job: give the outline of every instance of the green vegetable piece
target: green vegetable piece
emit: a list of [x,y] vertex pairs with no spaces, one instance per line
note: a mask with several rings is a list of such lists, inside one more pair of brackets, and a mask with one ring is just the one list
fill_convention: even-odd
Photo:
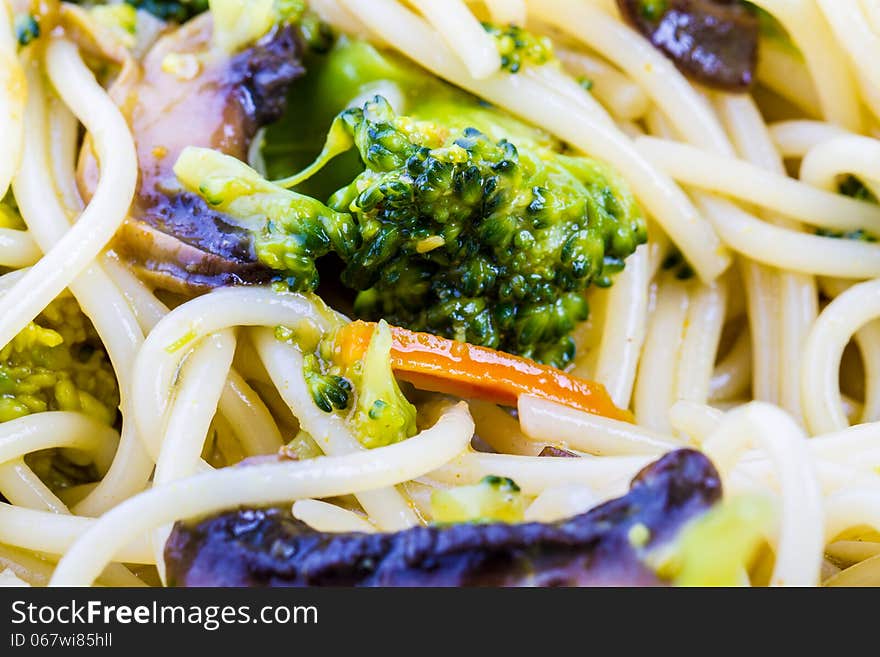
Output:
[[722,503],[684,528],[673,545],[662,548],[659,554],[651,556],[648,561],[654,561],[658,575],[680,586],[737,586],[742,584],[748,569],[771,526],[773,518],[772,508],[764,497],[738,497]]
[[391,369],[390,356],[392,338],[389,324],[380,320],[372,337],[358,372],[354,374],[357,399],[352,421],[359,439],[366,448],[386,446],[409,438],[417,433],[416,420],[416,409],[401,392]]
[[0,423],[35,413],[59,410],[81,412],[109,425],[115,422],[119,400],[116,376],[91,325],[72,298],[64,297],[50,304],[36,320],[31,323],[0,351]]
[[40,37],[41,31],[40,26],[36,16],[32,14],[23,14],[16,16],[15,27],[16,35],[19,45],[23,47]]
[[251,168],[235,158],[210,149],[187,147],[181,154],[173,170],[184,187],[203,196],[210,204],[253,231],[257,257],[268,266],[280,272],[289,288],[298,291],[313,291],[318,284],[318,275],[314,260],[333,250],[344,257],[353,252],[358,242],[357,229],[349,215],[336,212],[314,199],[288,190],[267,181]]
[[304,357],[304,375],[307,386],[314,402],[323,411],[329,413],[335,410],[343,410],[348,408],[352,392],[352,383],[342,376],[323,372],[320,362],[316,355],[310,354]]
[[537,36],[516,25],[500,26],[487,22],[482,24],[486,32],[495,38],[501,61],[502,69],[515,74],[519,72],[526,66],[538,66],[556,61],[552,43],[549,38]]
[[482,479],[478,484],[434,491],[431,497],[431,509],[434,523],[462,523],[466,522],[483,523],[498,522],[515,523],[523,521],[525,502],[519,488],[514,481],[508,478],[491,475]]
[[[362,42],[340,39],[328,55],[320,58],[295,93],[309,103],[293,102],[289,117],[268,132],[266,158],[270,172],[280,173],[279,162],[296,163],[297,172],[273,185],[239,162],[231,162],[218,155],[185,151],[176,169],[184,185],[253,231],[258,259],[279,273],[279,282],[296,291],[313,290],[318,281],[315,260],[332,251],[342,260],[341,283],[357,292],[354,309],[358,316],[499,349],[561,367],[571,362],[575,347],[570,333],[589,315],[584,293],[592,283],[608,287],[634,249],[646,240],[645,220],[625,182],[610,168],[589,158],[566,154],[563,145],[545,133],[435,79],[407,63]],[[394,103],[407,109],[403,115],[383,96],[369,95],[376,89],[387,89]],[[300,192],[306,190],[328,203],[324,205]],[[312,144],[315,127],[324,133]],[[299,193],[282,189],[294,185]]]

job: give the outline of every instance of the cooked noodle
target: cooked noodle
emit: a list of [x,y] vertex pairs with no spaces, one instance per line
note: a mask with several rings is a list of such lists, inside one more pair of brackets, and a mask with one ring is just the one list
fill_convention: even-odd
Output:
[[[0,387],[0,573],[33,585],[135,585],[167,578],[165,547],[176,524],[243,507],[280,507],[311,530],[328,534],[396,532],[434,523],[437,497],[503,477],[515,481],[522,521],[548,523],[571,518],[626,492],[632,479],[660,457],[686,447],[704,452],[720,473],[724,503],[750,496],[767,501],[771,520],[757,528],[769,577],[741,568],[740,581],[777,585],[877,585],[880,581],[880,158],[880,8],[862,0],[757,0],[753,3],[776,19],[785,35],[761,34],[753,91],[730,94],[695,82],[623,17],[617,2],[557,0],[314,0],[309,6],[336,31],[401,57],[491,107],[542,129],[537,141],[605,163],[628,185],[645,216],[648,236],[605,281],[586,290],[590,318],[573,328],[567,374],[600,383],[619,415],[606,416],[551,394],[554,383],[544,369],[512,394],[484,395],[507,384],[490,359],[462,394],[439,394],[436,380],[454,373],[395,370],[414,409],[408,433],[398,442],[368,444],[355,411],[348,415],[314,388],[344,370],[314,370],[325,341],[360,325],[350,323],[351,307],[328,286],[315,293],[283,290],[284,276],[253,281],[234,274],[214,290],[196,297],[183,283],[166,293],[149,259],[133,257],[117,241],[135,233],[142,188],[147,181],[130,92],[143,82],[143,53],[164,46],[158,30],[133,45],[104,27],[97,30],[88,8],[65,6],[55,27],[29,42],[16,32],[21,15],[16,3],[0,2],[0,345],[19,349],[27,332],[39,332],[55,301],[73,298],[88,320],[90,348],[106,356],[119,395],[111,424],[88,412],[89,396],[78,409],[42,404],[31,385],[25,411]],[[512,63],[486,21],[553,43],[551,61]],[[229,56],[215,49],[201,60],[185,52],[166,53],[161,69],[183,82]],[[200,235],[175,245],[179,275],[212,277],[229,264],[215,253],[207,272],[192,260]],[[389,80],[349,92],[362,106],[381,90],[397,111],[414,91]],[[197,189],[215,210],[232,215],[254,199],[213,202],[209,181]],[[271,127],[247,150],[259,160],[275,146]],[[384,325],[378,324],[357,372],[361,379]],[[446,244],[436,233],[417,242],[420,255]],[[49,476],[59,461],[68,466],[63,478]]]

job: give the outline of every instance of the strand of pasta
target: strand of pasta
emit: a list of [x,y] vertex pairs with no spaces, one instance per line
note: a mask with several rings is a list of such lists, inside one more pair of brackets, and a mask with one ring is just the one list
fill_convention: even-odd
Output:
[[51,80],[63,98],[91,133],[103,166],[94,197],[77,222],[0,302],[0,344],[6,344],[77,276],[91,263],[111,238],[124,218],[133,196],[137,177],[137,165],[133,142],[124,118],[82,61],[75,46],[64,39],[52,39],[47,46],[46,60]]
[[724,411],[712,407],[702,403],[691,401],[684,400],[676,402],[670,410],[670,422],[674,430],[680,434],[688,437],[694,445],[701,446],[718,427],[725,415]]
[[8,228],[0,228],[0,267],[16,269],[33,265],[40,259],[42,253],[36,243],[27,231]]
[[[303,356],[297,347],[278,341],[270,329],[258,329],[253,332],[253,342],[278,391],[300,423],[301,429],[310,434],[323,452],[329,456],[340,456],[366,451],[342,418],[335,414],[324,412],[315,405],[307,388],[303,375]],[[401,493],[393,488],[385,488],[357,494],[358,500],[373,522],[380,528],[387,531],[395,531],[418,525],[419,521]]]
[[869,86],[880,87],[880,76],[874,66],[864,64],[880,60],[880,36],[872,30],[859,0],[817,0],[817,3],[837,38],[836,43],[846,52],[853,67],[865,80]]
[[844,348],[858,330],[872,320],[880,317],[880,279],[855,285],[832,301],[820,314],[808,338],[803,355],[804,366],[801,375],[802,396],[808,425],[813,433],[824,433],[845,428],[848,424],[841,401],[839,389],[839,368]]
[[[99,521],[95,519],[74,515],[58,514],[48,511],[40,511],[7,504],[0,502],[0,543],[27,550],[55,555],[66,555],[74,543]],[[123,543],[114,555],[120,562],[146,564],[152,564],[154,559],[150,543],[146,539],[145,535],[130,534],[118,537]]]
[[0,423],[0,463],[16,459],[36,451],[53,448],[64,448],[80,450],[92,454],[99,469],[105,470],[112,457],[112,447],[118,440],[118,435],[114,429],[80,413],[57,411],[50,411],[31,415]]
[[31,552],[6,546],[0,544],[0,567],[12,572],[20,579],[33,586],[46,586],[50,580],[54,564],[42,558]]
[[[476,434],[496,452],[524,456],[537,456],[542,450],[546,442],[539,442],[524,433],[520,426],[523,415],[519,415],[520,423],[508,413],[494,404],[477,400],[470,400],[468,404],[475,426]],[[556,436],[552,436],[552,442],[558,442]]]
[[[276,422],[260,397],[235,369],[230,369],[220,403],[220,412],[227,420],[248,455],[269,454],[278,450],[284,442]],[[127,299],[142,329],[148,333],[169,311],[132,272],[114,256],[105,255],[103,261],[104,268]]]
[[618,126],[608,110],[594,98],[592,94],[586,90],[568,75],[553,65],[544,65],[542,66],[531,66],[516,74],[530,79],[543,86],[559,94],[559,96],[573,103],[580,109],[587,111],[595,119],[602,122],[609,129],[618,131]]
[[628,409],[631,400],[641,351],[645,340],[648,321],[648,288],[649,280],[648,245],[641,245],[628,259],[624,270],[615,278],[613,287],[607,292],[605,319],[593,378],[602,383],[617,406]]
[[811,118],[819,118],[821,111],[819,99],[814,83],[799,54],[786,44],[772,38],[761,38],[759,42],[759,55],[756,73],[759,82],[794,105],[807,116]]
[[324,532],[350,532],[373,533],[377,531],[376,527],[356,513],[332,504],[320,500],[304,499],[294,503],[292,507],[292,513],[294,517],[304,522],[317,531]]
[[591,82],[590,92],[619,120],[636,120],[644,116],[650,105],[648,97],[640,87],[612,66],[597,58],[578,51],[557,47],[556,54],[566,70],[575,75],[584,77]]
[[518,400],[518,417],[523,432],[533,440],[561,442],[563,446],[598,456],[660,455],[681,446],[681,441],[669,435],[653,431],[640,426],[596,415],[585,413],[528,395],[521,395]]
[[825,549],[826,555],[831,558],[836,562],[846,566],[853,565],[870,558],[880,555],[880,543],[858,540],[839,540],[828,544]]
[[53,513],[64,513],[69,512],[64,504],[42,481],[25,462],[21,457],[0,464],[0,490],[8,502],[19,507],[47,510]]
[[636,382],[634,398],[634,410],[638,424],[665,434],[671,433],[668,412],[675,401],[675,379],[689,305],[689,298],[685,284],[668,274],[660,281],[656,308],[650,318]]
[[428,479],[454,486],[477,483],[487,475],[508,477],[515,481],[525,495],[536,496],[550,487],[569,483],[587,485],[602,499],[608,499],[625,493],[632,478],[656,457],[650,456],[595,457],[585,456],[578,458],[554,457],[531,457],[481,453],[470,450],[462,453],[446,464],[426,474]]
[[[170,408],[153,479],[153,487],[159,487],[195,474],[199,471],[200,459],[212,421],[216,412],[234,354],[236,341],[234,331],[227,329],[204,338],[195,348],[184,363]],[[164,545],[173,528],[166,526],[155,530],[153,540],[156,562],[161,580],[165,582],[165,571],[163,559]]]
[[501,69],[501,57],[493,37],[487,33],[466,6],[462,0],[407,0],[410,4],[417,8],[442,37],[449,47],[461,60],[474,79],[485,79]]
[[771,137],[784,158],[801,158],[811,149],[823,142],[833,138],[852,134],[833,124],[820,121],[798,119],[783,121],[772,124],[768,127]]
[[809,150],[802,160],[800,171],[800,180],[819,188],[836,193],[838,186],[838,177],[848,173],[858,176],[872,190],[880,190],[880,145],[876,139],[853,135],[837,137],[821,142]]
[[142,435],[146,438],[148,450],[157,456],[159,449],[157,438],[161,433],[161,421],[165,415],[176,372],[189,347],[208,335],[224,329],[240,326],[297,326],[307,324],[322,332],[328,330],[333,324],[330,313],[316,297],[310,298],[297,294],[275,292],[270,288],[223,288],[195,299],[175,309],[160,321],[150,333],[138,355],[134,366],[132,387],[135,397],[139,400],[136,417]]
[[731,156],[732,150],[716,117],[692,84],[655,48],[631,28],[586,3],[573,3],[566,0],[532,0],[527,4],[535,14],[597,52],[624,71],[643,88],[655,103],[663,109],[664,114],[680,133],[697,146]]
[[[740,259],[740,273],[744,283],[749,311],[748,316],[751,336],[757,336],[752,349],[752,394],[754,399],[774,403],[780,402],[781,378],[779,354],[782,340],[781,325],[775,312],[780,306],[780,282],[776,270],[746,258]],[[707,210],[707,215],[711,219],[719,214],[717,209],[723,201],[712,199],[700,199],[700,206]]]
[[[770,317],[779,315],[778,342],[774,345],[779,363],[779,402],[798,422],[803,423],[800,390],[800,357],[806,337],[818,314],[818,297],[815,279],[811,276],[789,271],[779,271],[776,283],[782,306],[768,313]],[[750,97],[716,94],[715,104],[740,155],[745,159],[778,175],[787,175],[783,161],[775,146],[758,108]],[[778,217],[770,217],[770,222],[796,231],[801,227],[785,219]]]
[[[780,373],[776,356],[778,352],[777,346],[780,342],[780,326],[776,316],[778,285],[778,278],[775,272],[747,259],[740,259],[739,267],[746,294],[749,321],[752,328],[751,335],[760,335],[764,338],[755,345],[751,370],[753,377],[752,387],[755,398],[771,402],[778,401]],[[655,134],[666,139],[672,138],[675,130],[666,117],[656,110],[649,113],[649,125]],[[714,204],[720,200],[708,194],[697,192],[692,196],[700,209],[712,220]],[[721,152],[733,152],[733,147],[724,135],[725,144]],[[698,134],[690,134],[691,141],[706,140]],[[660,96],[661,103],[664,97]]]
[[529,522],[555,522],[567,519],[585,512],[596,506],[600,501],[594,492],[589,487],[582,484],[564,484],[548,487],[539,494],[524,512],[524,521]]
[[859,417],[859,423],[874,422],[880,420],[880,322],[874,320],[861,328],[855,335],[855,340],[861,355],[864,372],[864,399],[862,411]]
[[[145,487],[152,468],[152,463],[142,446],[133,421],[134,401],[125,373],[131,371],[136,353],[143,341],[143,335],[126,301],[106,274],[98,262],[86,266],[68,285],[85,313],[90,318],[101,338],[118,378],[123,416],[122,437],[114,464],[99,485],[77,508],[77,512],[87,515],[98,515],[111,506]],[[17,201],[34,237],[47,254],[63,241],[70,228],[69,219],[57,196],[44,191],[55,188],[46,140],[47,129],[46,92],[37,61],[31,61],[26,70],[30,90],[26,125],[27,145],[14,185]],[[54,165],[60,180],[73,179],[72,160],[65,171],[59,162]]]
[[[866,279],[880,276],[880,247],[876,244],[800,233],[761,221],[737,205],[719,198],[707,198],[699,199],[698,205],[715,226],[717,231],[732,249],[758,262],[781,269],[815,275],[842,278]],[[786,244],[786,249],[778,248],[778,244]]]
[[[78,190],[74,171],[79,144],[79,121],[66,105],[54,94],[49,94],[45,99],[48,118],[47,151],[52,172],[51,176],[57,195],[69,217],[77,217],[85,207]],[[43,81],[41,78],[38,82],[41,96],[47,96]]]
[[704,403],[709,399],[710,386],[724,322],[727,294],[727,288],[723,278],[709,285],[700,285],[691,291],[685,324],[685,328],[677,365],[674,400],[690,400]]
[[340,0],[341,4],[372,30],[404,54],[441,77],[522,117],[539,125],[585,152],[610,163],[628,180],[638,198],[679,246],[704,280],[711,281],[728,267],[729,259],[717,237],[679,188],[635,152],[629,139],[621,133],[604,126],[587,112],[573,107],[563,97],[525,77],[501,74],[477,81],[452,57],[442,41],[422,20],[392,0]]
[[[70,515],[69,509],[34,473],[20,458],[0,465],[0,487],[8,501],[20,508],[26,508],[58,514]],[[102,584],[110,586],[140,587],[145,585],[122,564],[116,563],[107,565],[99,579]]]
[[[858,468],[872,471],[880,461],[880,422],[873,422],[814,437],[808,441],[807,445],[814,459],[827,461],[850,468]],[[713,433],[717,430],[725,416],[723,411],[704,405],[692,402],[682,401],[675,404],[671,411],[672,424],[675,429],[691,437],[696,444],[701,444]],[[748,461],[750,457],[746,455],[742,461]]]
[[259,396],[235,370],[230,369],[219,403],[220,412],[229,423],[248,455],[272,454],[278,451],[285,442],[277,425],[266,406]]
[[880,557],[873,556],[834,575],[823,581],[822,585],[826,587],[873,587],[880,586]]
[[[118,552],[130,538],[179,519],[201,516],[240,506],[263,506],[307,498],[324,498],[379,489],[417,478],[447,462],[465,449],[473,433],[473,424],[463,403],[446,412],[434,426],[412,438],[393,445],[337,457],[320,457],[306,461],[268,464],[237,468],[226,468],[204,473],[144,492],[122,503],[94,522],[73,546],[66,550],[50,582],[55,586],[89,585],[104,565],[113,558],[122,559]],[[0,522],[0,541],[3,540],[4,524]],[[5,509],[0,506],[0,519]]]
[[526,16],[526,7],[525,0],[484,0],[489,11],[492,21],[497,24],[505,25],[512,24],[521,26],[525,24]]
[[682,143],[645,136],[635,140],[636,147],[646,157],[681,182],[767,208],[811,225],[840,230],[868,229],[880,231],[880,207],[818,189],[782,175],[772,173],[741,160],[719,156]]
[[826,119],[845,128],[858,132],[862,126],[862,117],[854,80],[844,53],[840,50],[832,32],[814,0],[754,0],[754,3],[771,14],[783,25],[803,56],[814,81],[823,113]]
[[804,433],[790,417],[778,408],[761,402],[752,402],[746,406],[728,413],[717,429],[704,443],[703,448],[723,474],[728,473],[746,450],[753,446],[761,448],[771,460],[780,480],[780,518],[777,543],[775,549],[776,559],[771,580],[772,585],[815,585],[818,581],[824,541],[822,496]]
[[22,68],[17,56],[17,39],[14,32],[12,8],[9,3],[0,1],[0,123],[4,127],[0,133],[0,200],[5,196],[18,165],[23,147],[23,127],[26,90],[26,84]]
[[873,487],[867,488],[854,487],[839,492],[829,497],[825,502],[825,536],[826,542],[830,542],[845,530],[854,527],[867,525],[880,532],[880,488]]
[[744,327],[740,332],[730,350],[716,366],[710,384],[710,392],[709,397],[710,401],[728,400],[740,397],[748,390],[751,379],[751,371],[752,351],[750,332]]

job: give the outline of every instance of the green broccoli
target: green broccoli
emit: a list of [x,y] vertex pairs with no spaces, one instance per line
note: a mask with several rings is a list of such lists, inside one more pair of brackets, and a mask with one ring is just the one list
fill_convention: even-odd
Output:
[[477,485],[463,486],[433,492],[431,496],[431,506],[433,521],[437,523],[450,523],[473,522],[481,523],[496,522],[516,523],[523,521],[524,511],[524,500],[516,483],[508,478],[491,475],[484,477]]
[[70,296],[57,299],[8,344],[0,350],[0,423],[34,413],[57,410],[82,412],[110,425],[115,422],[119,400],[117,380],[91,324]]
[[[855,176],[849,175],[843,178],[838,186],[838,193],[862,201],[876,204],[878,200],[867,186]],[[863,229],[847,231],[836,231],[831,229],[819,228],[814,231],[818,236],[866,242],[877,242],[877,236]]]
[[[365,44],[342,39],[308,79],[308,106],[291,109],[308,128],[286,124],[292,135],[282,160],[305,170],[283,183],[309,194],[290,191],[268,182],[240,162],[211,152],[187,149],[174,168],[183,185],[254,232],[257,258],[279,273],[279,280],[292,290],[313,291],[318,281],[315,259],[333,251],[344,262],[341,283],[356,291],[355,314],[366,319],[384,318],[393,324],[508,351],[561,367],[575,356],[571,332],[589,314],[583,291],[594,281],[607,287],[626,259],[646,237],[645,221],[625,183],[609,168],[593,160],[565,153],[564,146],[544,133]],[[307,167],[301,155],[317,151],[306,133],[319,124],[332,125],[321,155]],[[396,113],[385,97],[368,95],[383,88],[407,108],[406,116]],[[353,95],[368,98],[345,110]],[[324,117],[341,107],[335,119]],[[329,199],[325,205],[311,196]]]
[[537,36],[516,25],[500,26],[487,22],[482,24],[486,32],[495,38],[501,61],[502,69],[512,73],[519,73],[524,66],[534,65],[538,66],[556,61],[552,43],[549,38]]
[[413,436],[416,432],[416,410],[399,389],[391,368],[390,355],[392,340],[390,328],[385,321],[379,321],[362,361],[354,365],[349,375],[355,382],[355,388],[358,392],[352,421],[360,441],[368,448],[386,446]]
[[[346,264],[340,281],[358,292],[354,312],[364,318],[385,318],[396,324],[515,353],[563,367],[575,355],[570,333],[588,314],[583,291],[607,270],[620,270],[624,259],[646,238],[643,218],[626,187],[611,170],[587,158],[564,155],[537,142],[516,145],[505,139],[495,140],[487,134],[498,127],[454,129],[442,123],[397,116],[383,98],[377,97],[363,107],[344,111],[335,123],[328,149],[333,154],[354,143],[366,169],[325,204],[267,182],[243,163],[204,149],[186,149],[174,168],[183,185],[254,231],[258,259],[279,272],[291,290],[313,290],[318,281],[315,259],[334,250]],[[491,118],[491,111],[475,107],[463,115],[477,125]]]

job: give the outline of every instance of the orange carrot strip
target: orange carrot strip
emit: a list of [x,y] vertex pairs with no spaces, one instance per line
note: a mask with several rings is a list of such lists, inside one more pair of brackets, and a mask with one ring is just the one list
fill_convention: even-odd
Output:
[[[575,377],[555,368],[539,364],[525,358],[505,353],[489,348],[451,340],[425,333],[415,332],[392,326],[391,366],[397,377],[421,389],[450,394],[466,398],[475,398],[512,407],[516,406],[519,395],[528,394],[586,412],[629,422],[633,422],[632,413],[615,406],[602,384]],[[341,366],[349,365],[364,357],[376,324],[357,321],[340,328],[335,339],[335,359]]]

